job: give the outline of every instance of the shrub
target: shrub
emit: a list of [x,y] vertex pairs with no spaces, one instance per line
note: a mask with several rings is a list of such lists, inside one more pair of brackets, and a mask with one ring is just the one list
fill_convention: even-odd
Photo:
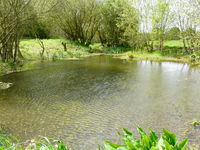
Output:
[[194,119],[196,120],[192,120],[194,121],[192,123],[194,127],[200,126],[200,120]]
[[106,53],[113,54],[118,54],[124,52],[126,52],[132,50],[130,47],[106,47],[105,50]]
[[104,50],[103,46],[99,43],[97,43],[89,45],[89,49],[90,47],[89,52],[92,53],[96,53],[94,52],[98,53],[102,53]]
[[200,62],[200,57],[197,53],[193,53],[195,54],[190,55],[190,61],[193,62]]
[[125,129],[123,130],[124,136],[122,139],[124,144],[122,145],[114,144],[110,142],[105,142],[104,146],[104,150],[186,150],[186,148],[185,147],[188,141],[189,140],[185,139],[179,143],[178,142],[177,138],[174,134],[169,131],[165,129],[163,129],[163,135],[159,138],[154,131],[150,130],[149,136],[142,128],[138,127],[137,130],[140,136],[140,139],[135,138],[131,132]]
[[133,53],[129,53],[128,56],[131,60],[132,59],[134,58],[134,54]]

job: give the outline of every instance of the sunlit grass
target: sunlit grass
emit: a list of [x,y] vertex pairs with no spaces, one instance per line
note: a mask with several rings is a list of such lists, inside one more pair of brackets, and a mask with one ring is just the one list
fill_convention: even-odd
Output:
[[165,41],[164,43],[164,46],[173,47],[183,47],[183,42],[180,40],[173,40],[169,41]]
[[[56,59],[75,58],[80,57],[87,54],[88,52],[88,48],[77,44],[68,40],[62,39],[43,39],[42,41],[44,44],[45,49],[44,58],[47,59],[53,60]],[[20,47],[22,54],[26,60],[37,60],[41,58],[40,53],[42,49],[37,39],[22,39],[20,43]],[[66,42],[67,44],[67,51],[64,51],[64,49],[62,45],[62,42]]]

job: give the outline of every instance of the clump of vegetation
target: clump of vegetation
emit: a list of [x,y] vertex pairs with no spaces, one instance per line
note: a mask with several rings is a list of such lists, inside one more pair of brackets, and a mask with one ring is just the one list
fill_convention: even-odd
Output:
[[194,121],[192,123],[194,127],[200,126],[200,120],[194,119],[196,120],[192,120]]
[[33,140],[31,141],[30,142],[26,148],[24,149],[29,150],[69,150],[69,149],[62,141],[54,140],[49,140],[48,138],[44,137],[43,139],[38,142]]
[[[163,129],[163,135],[159,137],[158,137],[154,131],[150,130],[149,134],[146,133],[142,128],[138,127],[137,130],[140,136],[140,138],[139,139],[134,136],[131,132],[126,129],[123,129],[124,136],[122,138],[124,144],[122,145],[114,144],[110,142],[106,141],[104,145],[104,148],[98,148],[101,150],[187,150],[186,145],[187,147],[188,140],[186,139],[180,142],[178,142],[176,135],[165,129]],[[21,143],[15,138],[11,136],[4,134],[0,134],[0,150],[70,150],[62,141],[56,140],[52,140],[45,137],[38,141],[33,140],[25,142],[26,143]]]
[[55,140],[51,140],[45,137],[38,141],[33,140],[25,142],[26,143],[21,143],[15,138],[9,135],[4,134],[0,134],[0,150],[69,150],[69,148],[61,141]]
[[105,47],[105,53],[112,54],[117,54],[125,52],[132,50],[132,48],[128,47],[117,46],[115,47]]
[[90,44],[89,47],[90,48],[89,51],[91,53],[102,53],[104,51],[104,47],[101,45],[103,44],[97,43],[93,44]]
[[154,131],[150,130],[149,136],[142,128],[138,127],[137,130],[140,136],[140,139],[137,139],[131,132],[126,129],[123,129],[124,137],[122,137],[123,142],[124,144],[122,145],[114,144],[110,142],[105,142],[104,146],[104,150],[185,150],[188,148],[185,148],[188,142],[187,138],[180,142],[178,142],[176,135],[165,129],[163,129],[163,135],[160,137],[158,137]]
[[200,52],[196,52],[191,55],[190,56],[190,61],[193,62],[200,62]]
[[128,56],[131,60],[132,59],[134,58],[134,54],[133,53],[129,53]]

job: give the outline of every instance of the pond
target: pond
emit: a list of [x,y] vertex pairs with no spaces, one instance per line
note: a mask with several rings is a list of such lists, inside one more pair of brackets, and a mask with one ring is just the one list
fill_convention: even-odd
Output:
[[180,139],[188,137],[191,143],[200,143],[200,129],[194,129],[190,122],[194,119],[200,119],[200,69],[193,68],[186,64],[167,62],[135,61],[127,61],[114,58],[110,56],[95,56],[79,60],[67,61],[58,61],[38,64],[37,69],[23,72],[14,73],[0,77],[0,81],[14,83],[13,87],[6,90],[0,91],[0,124],[6,127],[11,134],[23,140],[36,138],[43,136],[58,138],[69,144],[73,148],[80,150],[95,150],[98,144],[102,144],[104,140],[120,141],[117,132],[123,128],[127,128],[135,132],[135,126],[139,125],[147,130],[151,128],[160,134],[163,127],[177,134]]

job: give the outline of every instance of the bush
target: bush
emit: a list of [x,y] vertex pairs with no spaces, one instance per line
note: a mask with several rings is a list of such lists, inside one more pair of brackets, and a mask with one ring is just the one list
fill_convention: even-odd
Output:
[[199,53],[192,53],[194,54],[190,55],[190,61],[193,62],[200,62],[200,57]]
[[106,53],[113,54],[120,54],[118,53],[126,52],[132,50],[130,47],[107,47],[105,50]]
[[104,51],[104,47],[99,43],[97,43],[89,45],[89,49],[90,47],[89,52],[92,53],[102,53]]
[[131,60],[132,59],[134,58],[134,54],[133,53],[129,53],[128,56]]
[[149,136],[142,128],[138,127],[137,130],[140,136],[140,139],[135,138],[131,132],[125,129],[123,130],[124,136],[122,139],[124,144],[122,145],[114,144],[110,142],[105,142],[104,146],[104,150],[186,150],[186,148],[185,147],[188,141],[189,140],[185,139],[179,143],[178,142],[177,137],[172,133],[165,129],[163,129],[163,135],[159,138],[154,131],[150,130]]

